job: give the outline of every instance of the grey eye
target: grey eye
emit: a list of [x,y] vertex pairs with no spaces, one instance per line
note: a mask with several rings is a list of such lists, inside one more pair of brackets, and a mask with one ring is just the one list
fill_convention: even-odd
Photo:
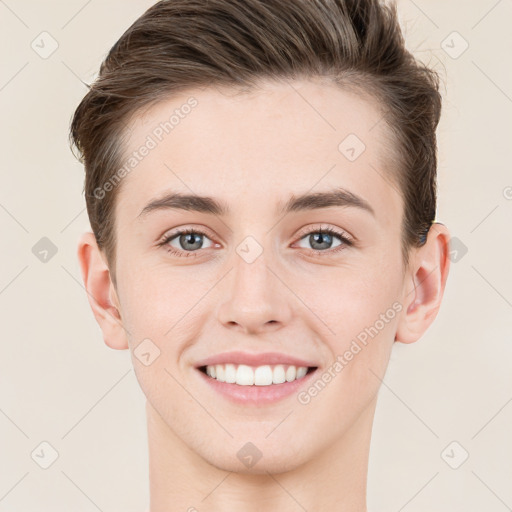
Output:
[[[310,248],[316,250],[326,250],[341,245],[341,238],[337,235],[332,234],[324,232],[316,231],[317,232],[312,232],[302,238],[301,240],[306,240],[312,246],[304,248]],[[338,238],[340,241],[337,245],[333,245],[334,238]]]
[[[208,239],[204,234],[196,232],[189,232],[187,233],[179,233],[169,240],[169,245],[176,249],[186,251],[195,251],[199,249],[204,248],[204,239]],[[173,245],[176,241],[178,245]]]

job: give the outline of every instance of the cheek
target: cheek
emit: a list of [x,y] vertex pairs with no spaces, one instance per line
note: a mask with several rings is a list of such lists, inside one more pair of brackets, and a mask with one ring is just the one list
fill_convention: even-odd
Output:
[[310,296],[312,308],[320,316],[322,323],[328,326],[324,339],[333,361],[317,378],[312,384],[312,389],[305,391],[301,403],[314,403],[317,411],[324,411],[325,417],[321,420],[335,423],[339,433],[349,427],[351,421],[366,408],[371,401],[375,399],[388,364],[395,337],[397,323],[402,306],[398,299],[399,281],[392,283],[379,272],[372,274],[366,273],[364,279],[352,279],[345,275],[343,279],[331,281],[330,285],[321,292],[317,288]]
[[[194,286],[185,278],[176,279],[168,269],[165,273],[163,268],[151,268],[146,265],[143,272],[128,272],[122,276],[123,291],[121,304],[124,324],[129,334],[131,358],[140,387],[157,410],[162,412],[168,417],[175,416],[186,401],[187,397],[180,385],[171,376],[176,376],[176,361],[188,340],[197,336],[193,329],[200,326],[194,320],[194,307],[205,292]],[[174,397],[171,402],[168,397]]]
[[[402,306],[400,302],[401,276],[398,265],[390,265],[383,270],[383,267],[356,272],[351,271],[334,273],[331,280],[324,287],[322,293],[316,287],[310,297],[314,304],[313,308],[329,328],[325,336],[335,367],[331,365],[330,373],[335,376],[325,397],[328,402],[337,404],[336,411],[343,416],[343,411],[354,410],[361,410],[375,397],[388,364],[395,337],[397,323]],[[338,421],[347,421],[340,417]]]
[[[396,310],[401,308],[395,304],[400,296],[402,284],[399,268],[392,265],[373,269],[335,269],[324,279],[315,281],[315,287],[311,283],[307,284],[302,293],[307,298],[305,302],[318,317],[326,327],[326,335],[331,336],[336,340],[337,347],[341,348],[354,337],[367,328],[377,323],[378,330],[387,333],[395,322]],[[384,325],[380,319],[384,316]]]
[[134,269],[122,276],[123,282],[123,296],[122,307],[129,330],[139,334],[146,335],[152,334],[161,338],[182,318],[197,304],[203,294],[202,290],[205,285],[178,271],[171,272],[169,268],[157,267],[151,268],[146,264],[143,271]]

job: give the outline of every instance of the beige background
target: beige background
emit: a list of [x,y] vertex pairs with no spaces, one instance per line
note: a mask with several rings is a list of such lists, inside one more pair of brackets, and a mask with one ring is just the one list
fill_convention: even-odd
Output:
[[[129,353],[107,349],[90,310],[81,281],[76,256],[76,241],[88,224],[83,195],[83,169],[68,149],[67,134],[71,115],[87,89],[81,81],[92,82],[102,58],[121,34],[154,1],[88,0],[56,1],[0,0],[2,63],[0,74],[0,103],[2,108],[0,215],[1,236],[0,299],[2,346],[0,361],[0,511],[142,512],[148,503],[148,486],[144,398],[133,373]],[[396,345],[380,394],[374,429],[368,487],[370,512],[500,512],[512,509],[512,236],[511,121],[512,117],[511,34],[512,6],[510,0],[449,1],[400,0],[398,5],[408,47],[442,74],[444,106],[439,132],[439,218],[468,250],[454,255],[443,305],[436,321],[421,341],[412,345]],[[59,43],[53,55],[43,59],[30,45],[45,30]],[[31,251],[43,236],[51,240],[58,252],[43,262]],[[51,450],[40,443],[47,442],[59,453],[56,461],[46,470],[39,465],[50,461]],[[457,469],[450,468],[459,461],[465,449],[470,457]],[[464,39],[470,46],[458,57]]]

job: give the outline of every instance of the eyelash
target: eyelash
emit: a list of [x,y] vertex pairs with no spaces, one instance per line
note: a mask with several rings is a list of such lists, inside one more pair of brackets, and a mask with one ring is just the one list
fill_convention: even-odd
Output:
[[[343,233],[331,228],[327,227],[325,228],[318,228],[305,232],[301,232],[298,241],[314,233],[326,234],[337,237],[341,240],[342,244],[334,248],[321,251],[319,250],[309,249],[321,257],[332,255],[354,245],[353,241],[348,238]],[[204,236],[209,238],[207,233],[198,228],[188,228],[179,230],[163,238],[157,245],[160,247],[166,246],[171,241],[177,237],[186,234],[195,234]],[[167,248],[168,253],[178,257],[196,257],[199,250],[193,251],[181,251],[169,246]]]

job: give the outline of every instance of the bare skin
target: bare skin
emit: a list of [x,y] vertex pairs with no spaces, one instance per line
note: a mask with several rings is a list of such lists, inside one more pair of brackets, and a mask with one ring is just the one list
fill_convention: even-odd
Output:
[[[377,395],[394,342],[413,343],[421,337],[438,314],[449,269],[447,227],[435,222],[423,247],[411,250],[409,267],[402,262],[400,230],[404,205],[385,168],[386,128],[376,104],[355,94],[313,81],[266,84],[257,93],[235,95],[227,89],[204,88],[187,91],[152,106],[133,118],[125,155],[137,150],[160,123],[192,96],[198,103],[122,180],[116,205],[116,288],[103,251],[99,251],[92,233],[84,233],[78,249],[82,275],[96,319],[109,348],[131,351],[136,376],[147,399],[151,512],[188,511],[221,512],[275,510],[286,512],[340,510],[347,512],[366,512],[366,486],[370,441]],[[195,366],[201,359],[230,350],[254,353],[278,352],[311,361],[318,368],[307,386],[277,402],[265,405],[235,404],[213,389]],[[277,213],[290,197],[342,188],[365,201],[373,211],[350,205]],[[208,196],[224,203],[230,210],[224,215],[172,208],[155,209],[140,215],[146,204],[171,192]],[[159,246],[165,235],[173,235],[177,228],[196,228],[206,233],[195,238],[203,243],[199,249],[191,249],[179,235]],[[352,162],[338,147],[348,134],[355,134],[367,148]],[[133,351],[147,338],[159,355],[149,366],[142,363]],[[250,441],[262,455],[251,468],[236,454]],[[332,228],[353,243],[347,244],[335,234],[321,245],[310,236],[321,228]],[[378,330],[351,358],[346,352],[370,325]],[[261,254],[248,264],[236,248],[260,246]],[[307,389],[329,371],[332,379],[316,394]],[[332,370],[334,361],[344,361],[341,371]]]

